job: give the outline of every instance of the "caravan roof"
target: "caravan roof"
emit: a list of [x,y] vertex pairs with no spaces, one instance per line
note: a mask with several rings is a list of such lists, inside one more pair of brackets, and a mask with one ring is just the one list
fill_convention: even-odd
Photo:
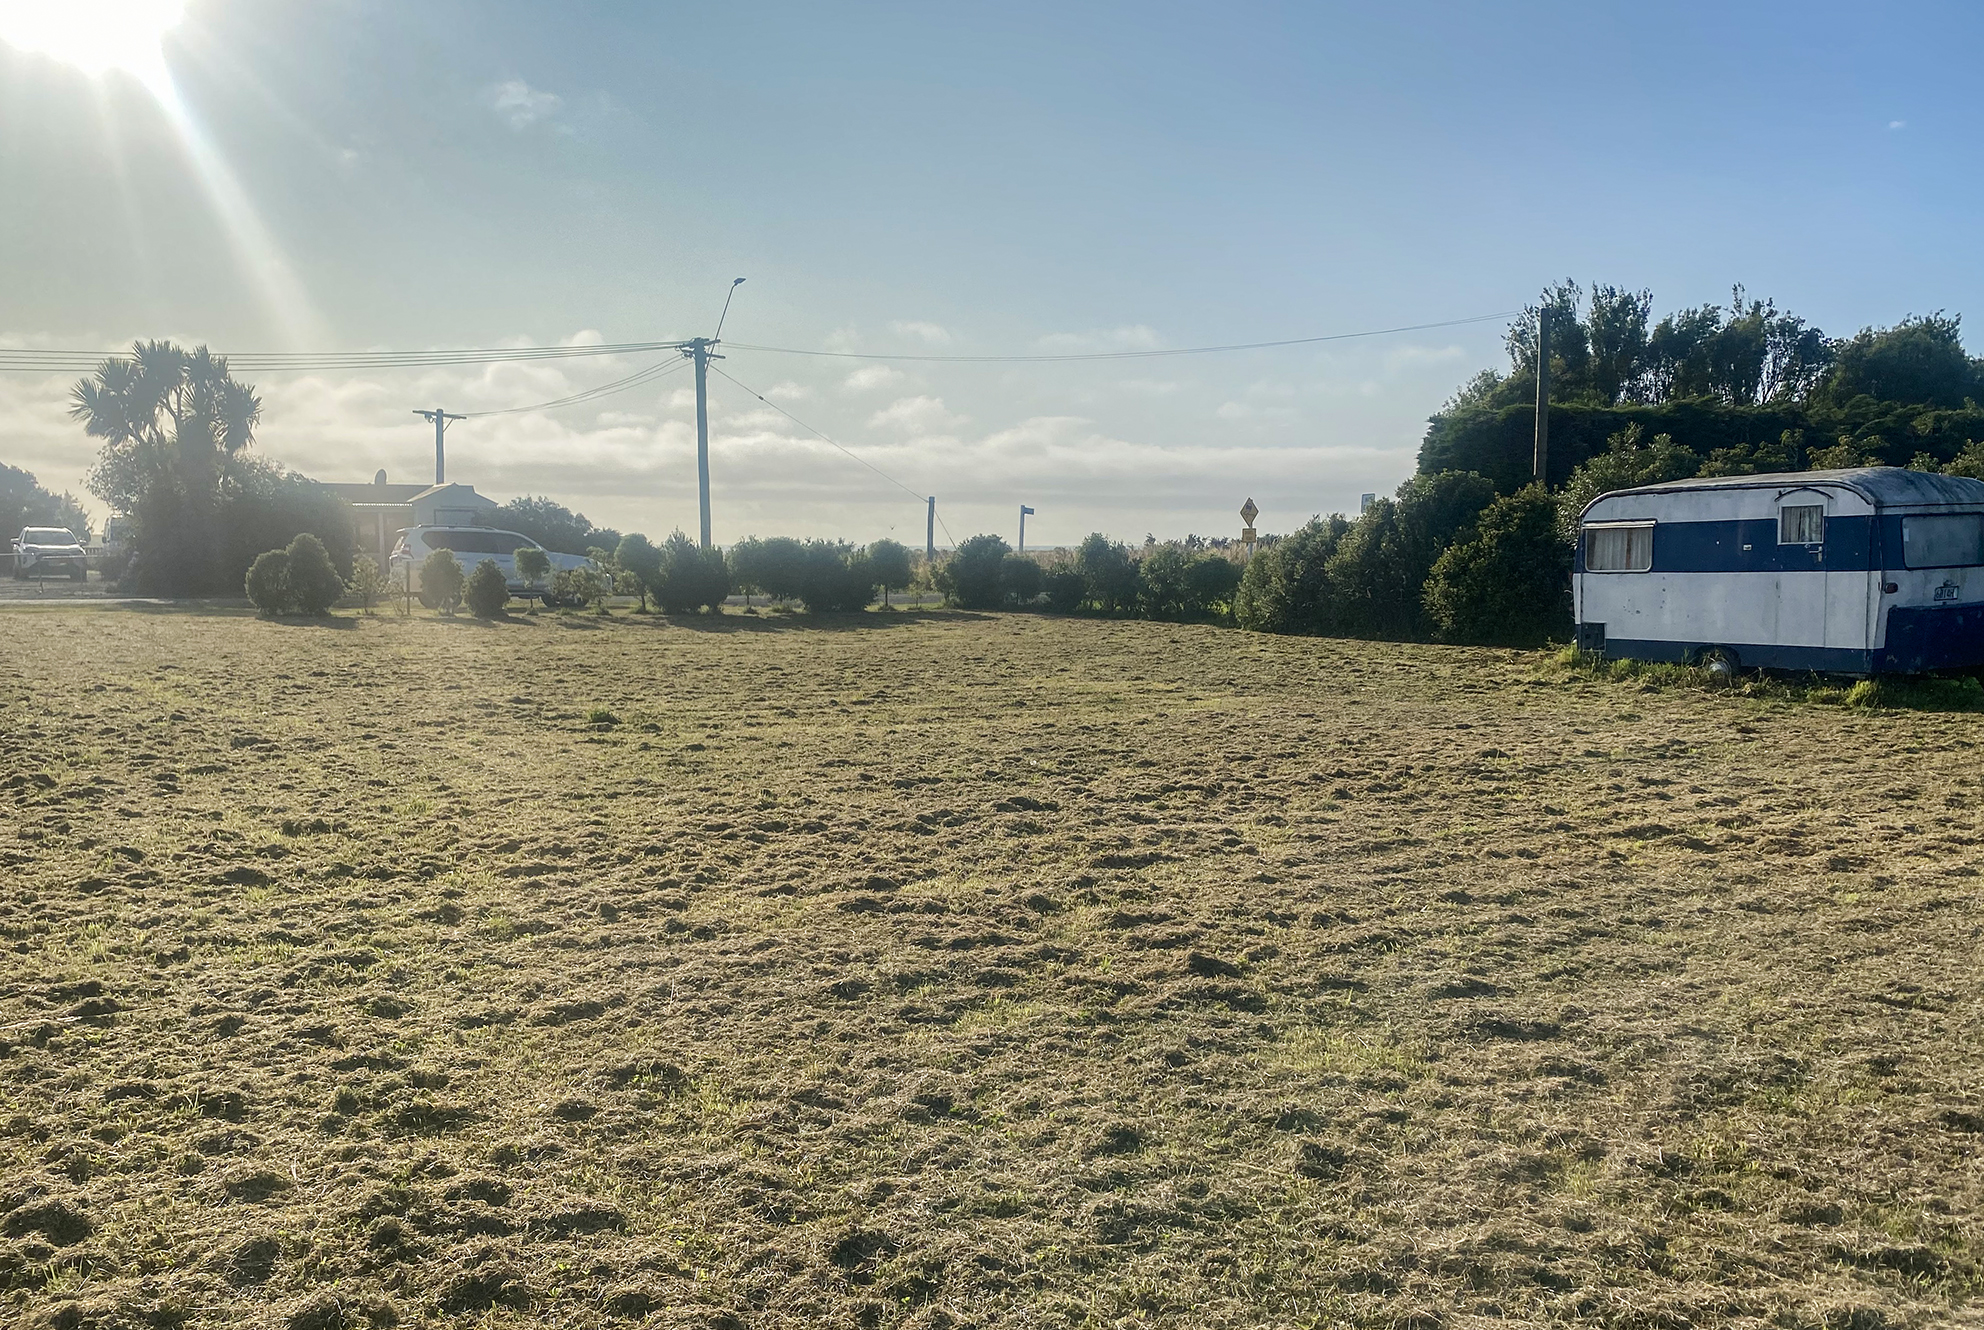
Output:
[[1957,504],[1984,505],[1984,480],[1890,467],[1863,467],[1845,469],[1694,478],[1614,491],[1600,497],[1734,489],[1771,489],[1829,483],[1853,491],[1877,508]]

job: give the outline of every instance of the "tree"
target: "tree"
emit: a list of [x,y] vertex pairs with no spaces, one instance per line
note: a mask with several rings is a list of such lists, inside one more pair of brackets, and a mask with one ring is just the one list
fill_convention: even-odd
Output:
[[513,555],[514,563],[518,576],[530,587],[535,588],[551,576],[551,561],[546,551],[538,546],[526,546],[516,550]]
[[224,507],[233,463],[251,443],[262,405],[252,389],[231,378],[226,361],[200,346],[190,353],[168,342],[135,342],[130,358],[111,357],[71,392],[71,413],[89,436],[105,440],[88,482],[92,492],[132,521],[133,573],[146,590],[169,594],[210,593],[241,582],[251,554],[231,569],[222,558],[227,536]]
[[885,538],[874,542],[867,547],[867,553],[873,575],[883,590],[885,607],[888,603],[888,592],[905,590],[913,580],[912,556],[908,548],[893,539]]
[[1007,597],[1004,579],[1005,560],[1010,548],[1001,536],[982,534],[966,539],[936,572],[934,580],[948,602],[969,609],[993,609],[1002,605]]
[[1422,637],[1427,632],[1420,597],[1426,577],[1442,550],[1468,529],[1478,513],[1495,497],[1494,485],[1483,476],[1467,472],[1448,471],[1412,477],[1399,487],[1395,499],[1376,501],[1348,531],[1329,560],[1328,580],[1334,604],[1335,631],[1376,638],[1407,639]]
[[1690,477],[1701,469],[1701,461],[1692,451],[1676,444],[1669,434],[1656,435],[1650,444],[1645,443],[1641,425],[1635,421],[1608,439],[1608,451],[1579,466],[1572,475],[1560,503],[1564,540],[1576,539],[1576,524],[1584,509],[1602,493]]
[[561,604],[584,608],[589,605],[596,605],[602,614],[606,613],[605,599],[611,589],[601,570],[590,564],[561,568],[553,576],[550,586],[551,598]]
[[656,606],[666,613],[681,613],[704,607],[714,612],[719,610],[729,591],[729,569],[720,550],[704,550],[677,528],[671,534],[660,550],[660,572],[652,591]]
[[376,563],[369,555],[359,555],[354,559],[352,576],[346,583],[346,594],[364,611],[369,613],[378,600],[389,590],[389,584]]
[[1971,360],[1962,346],[1959,317],[1938,314],[1908,317],[1893,328],[1877,331],[1868,328],[1838,346],[1834,365],[1820,392],[1822,402],[1843,407],[1858,397],[1947,408],[1961,407],[1967,397],[1984,398],[1984,361]]
[[1490,504],[1477,519],[1473,536],[1449,547],[1435,563],[1424,592],[1427,612],[1441,640],[1531,646],[1566,634],[1571,623],[1570,546],[1561,538],[1557,499],[1534,484]]
[[1014,551],[1004,558],[1001,579],[1006,600],[1015,606],[1031,606],[1040,596],[1043,583],[1043,571],[1037,560]]
[[1071,566],[1063,565],[1047,572],[1043,580],[1045,594],[1049,608],[1057,613],[1070,614],[1079,611],[1086,597],[1086,580],[1080,571]]
[[609,528],[594,527],[584,516],[543,496],[519,496],[492,514],[491,525],[527,536],[548,550],[573,555],[583,555],[592,547],[614,548],[619,542],[621,534]]
[[1336,631],[1336,618],[1328,574],[1328,562],[1352,524],[1339,515],[1313,519],[1299,530],[1259,550],[1245,569],[1234,602],[1235,617],[1240,626],[1251,630],[1287,634],[1320,635]]
[[431,609],[439,609],[451,614],[461,602],[467,576],[452,551],[440,548],[430,553],[420,566],[418,582],[419,594],[422,604]]
[[1126,545],[1111,541],[1101,533],[1091,533],[1076,550],[1075,567],[1084,577],[1087,601],[1097,609],[1106,613],[1127,611],[1134,606],[1137,593],[1137,569]]
[[798,596],[810,612],[856,612],[864,609],[873,599],[878,582],[872,562],[867,553],[842,542],[817,540],[807,542],[804,548],[804,569]]
[[1211,614],[1223,606],[1230,606],[1241,580],[1242,568],[1232,560],[1219,553],[1205,553],[1192,560],[1186,570],[1186,603],[1189,614]]
[[646,613],[649,592],[660,580],[663,554],[643,533],[631,533],[621,537],[614,554],[614,563],[632,577],[639,598],[641,612]]
[[87,543],[93,533],[88,515],[76,499],[68,493],[57,495],[41,487],[32,473],[10,466],[0,465],[0,538],[11,538],[26,526],[66,527]]
[[510,597],[507,580],[493,559],[485,558],[478,562],[466,585],[466,600],[472,616],[486,620],[501,617]]

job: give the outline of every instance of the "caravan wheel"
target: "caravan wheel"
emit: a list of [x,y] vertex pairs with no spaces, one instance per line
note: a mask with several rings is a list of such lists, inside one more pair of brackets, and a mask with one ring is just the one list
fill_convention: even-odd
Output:
[[1697,658],[1697,664],[1719,680],[1725,681],[1732,680],[1740,670],[1740,662],[1736,653],[1728,648],[1718,646],[1708,648],[1701,652]]

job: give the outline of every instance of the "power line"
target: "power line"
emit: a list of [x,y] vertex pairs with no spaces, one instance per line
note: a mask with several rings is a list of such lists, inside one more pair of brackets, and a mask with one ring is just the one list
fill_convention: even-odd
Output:
[[[454,349],[411,352],[369,351],[300,353],[247,351],[222,353],[233,368],[248,371],[300,373],[318,371],[439,367],[648,354],[684,349],[686,341],[645,341],[615,344]],[[841,352],[730,342],[736,350],[825,358],[932,363],[1056,363],[1121,360],[1214,354],[1318,344],[1470,325],[1514,316],[1521,311],[1506,311],[1465,318],[1328,335],[1195,347],[1105,352],[1008,355],[951,355]],[[106,359],[128,357],[129,351],[91,351],[0,347],[0,372],[37,372],[92,371]]]
[[1266,341],[1181,348],[1082,353],[1007,355],[949,355],[864,353],[793,349],[732,342],[727,345],[736,350],[830,358],[938,363],[1052,363],[1138,359],[1223,353],[1334,342],[1468,325],[1516,316],[1521,311],[1507,311],[1451,320],[1346,333]]
[[[613,344],[479,348],[407,352],[326,352],[320,353],[220,352],[233,369],[251,372],[303,373],[319,371],[443,367],[638,355],[679,350],[684,343],[671,340]],[[31,372],[94,371],[107,359],[129,358],[131,351],[89,351],[28,348],[0,348],[0,371]]]
[[686,367],[687,361],[677,360],[649,366],[634,374],[569,396],[537,404],[467,413],[467,418],[479,418],[526,413],[563,407],[600,399],[664,378]]
[[[712,366],[715,372],[742,389],[753,397],[873,472],[920,502],[925,502],[927,496],[909,487],[841,444],[719,368]],[[938,521],[955,548],[956,542],[939,516]]]

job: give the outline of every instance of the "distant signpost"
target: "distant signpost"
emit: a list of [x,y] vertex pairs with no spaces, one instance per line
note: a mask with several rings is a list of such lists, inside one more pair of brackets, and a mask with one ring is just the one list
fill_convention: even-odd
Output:
[[1239,511],[1245,525],[1241,534],[1241,538],[1246,547],[1247,555],[1249,561],[1254,553],[1258,535],[1253,525],[1259,510],[1250,496]]

